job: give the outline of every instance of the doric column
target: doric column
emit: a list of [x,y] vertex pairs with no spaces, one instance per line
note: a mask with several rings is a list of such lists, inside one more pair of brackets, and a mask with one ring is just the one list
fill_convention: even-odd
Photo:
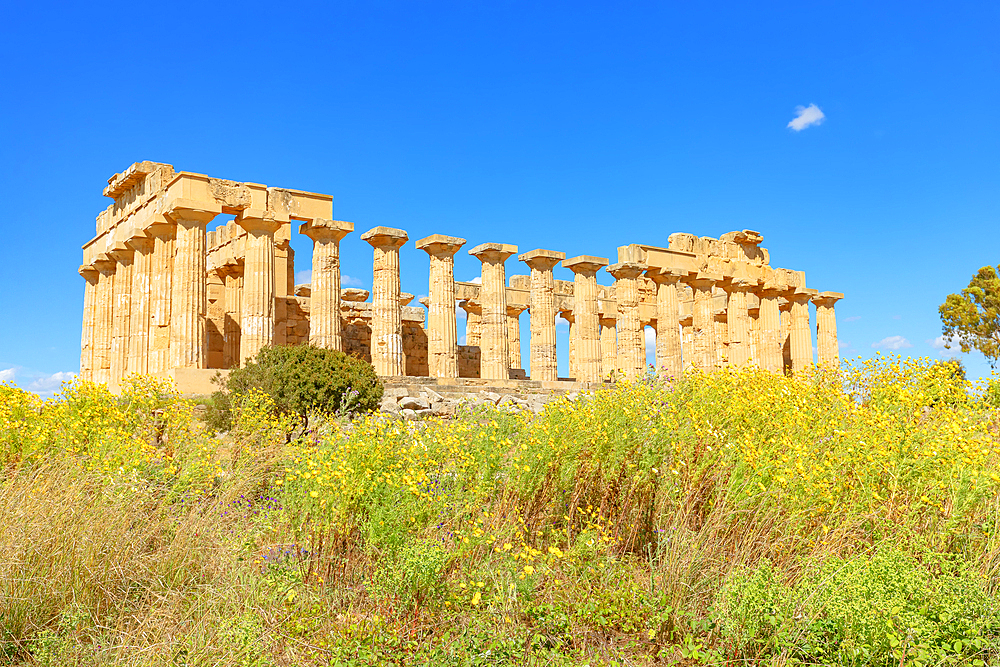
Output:
[[465,239],[438,234],[435,234],[416,241],[416,248],[423,250],[429,254],[429,285],[427,330],[428,344],[428,367],[430,377],[451,378],[459,378],[458,359],[458,348],[454,268],[454,255],[466,243]]
[[114,317],[112,329],[110,378],[109,387],[112,391],[118,391],[121,381],[129,373],[128,356],[130,324],[132,272],[134,259],[134,251],[121,243],[107,253],[116,263],[114,286]]
[[240,367],[240,334],[242,281],[244,261],[233,259],[222,266],[225,283],[225,309],[223,359],[223,368]]
[[275,344],[275,300],[276,296],[275,233],[287,219],[269,211],[247,209],[235,220],[247,233],[245,240],[245,257],[243,283],[244,287],[241,302],[240,365],[249,358],[254,357],[261,348]]
[[568,346],[568,372],[567,377],[574,379],[578,379],[578,373],[576,365],[576,341],[575,318],[574,313],[572,309],[562,309],[558,311],[560,317],[568,323],[568,330],[567,334]]
[[716,368],[724,368],[728,363],[728,317],[726,307],[716,307],[713,312],[714,331],[716,343]]
[[841,293],[824,291],[813,297],[812,302],[816,305],[817,319],[817,342],[819,365],[823,367],[834,368],[839,368],[839,349],[834,304],[845,296]]
[[609,261],[604,258],[583,255],[564,260],[562,265],[574,272],[574,285],[575,373],[576,380],[586,382],[600,382],[603,378],[602,359],[600,341],[600,322],[596,273],[603,267],[608,266]]
[[818,294],[817,290],[798,286],[790,296],[792,302],[791,311],[790,345],[791,351],[791,369],[793,373],[804,371],[812,367],[814,362],[809,314],[809,302]]
[[692,288],[694,297],[692,314],[693,320],[693,338],[694,352],[693,367],[704,372],[710,372],[716,369],[718,365],[718,358],[715,329],[713,295],[713,287],[722,280],[722,276],[701,272],[684,280]]
[[144,235],[134,237],[127,242],[128,246],[134,250],[133,270],[131,292],[129,346],[127,367],[130,373],[149,374],[149,348],[151,279],[153,268],[154,239]]
[[508,343],[510,358],[510,368],[515,369],[523,369],[521,352],[520,317],[521,313],[529,307],[526,305],[515,305],[507,304],[507,329]]
[[176,226],[172,223],[164,220],[147,228],[146,232],[152,236],[154,242],[150,286],[150,326],[149,331],[147,372],[151,374],[162,373],[170,369],[170,323]]
[[531,380],[544,381],[558,381],[558,373],[556,351],[555,309],[553,267],[565,257],[564,253],[540,249],[535,249],[519,255],[518,259],[528,265],[531,270],[530,279],[530,374]]
[[749,348],[749,364],[760,368],[761,364],[759,351],[760,349],[760,317],[759,319],[760,307],[759,300],[756,300],[753,307],[748,308],[748,313],[751,329]]
[[343,350],[340,304],[341,286],[341,275],[339,255],[339,242],[354,229],[353,223],[333,220],[314,219],[300,225],[299,231],[313,240],[311,289],[309,321],[309,341],[312,345],[326,349]]
[[683,277],[683,273],[666,270],[647,270],[646,274],[656,285],[657,308],[656,331],[656,366],[658,373],[675,378],[680,377],[683,371],[680,326],[680,312],[677,294],[677,283]]
[[206,224],[221,212],[221,206],[214,209],[203,208],[204,204],[182,201],[164,213],[176,226],[175,249],[171,293],[170,334],[170,355],[169,368],[207,368],[206,320],[207,310]]
[[694,368],[694,358],[695,360],[694,342],[693,315],[689,314],[680,318],[683,368],[686,371]]
[[470,250],[469,254],[482,261],[482,283],[480,287],[480,301],[482,309],[481,379],[505,380],[509,379],[510,356],[506,322],[506,280],[504,264],[509,257],[517,253],[517,246],[498,243],[484,243]]
[[616,359],[617,355],[616,326],[616,317],[602,317],[600,318],[601,334],[600,340],[602,359],[602,379],[611,378],[617,367]]
[[94,330],[97,317],[97,295],[98,283],[100,274],[94,265],[81,265],[78,270],[79,274],[84,278],[85,282],[81,342],[80,377],[85,380],[94,380],[93,360],[94,356]]
[[728,297],[727,320],[729,338],[728,353],[729,365],[738,368],[742,368],[751,364],[751,349],[752,329],[747,306],[747,300],[748,292],[757,286],[757,282],[746,279],[735,279],[727,285]]
[[776,373],[782,372],[783,365],[780,312],[779,307],[779,295],[785,287],[776,285],[765,285],[760,291],[759,326],[760,330],[758,344],[758,350],[760,367],[764,370]]
[[616,279],[615,292],[618,308],[616,328],[617,340],[617,369],[628,379],[635,379],[643,376],[645,372],[645,354],[643,333],[639,313],[639,277],[647,267],[643,263],[621,262],[607,266],[607,271]]
[[110,384],[111,352],[112,334],[114,318],[114,283],[116,264],[107,254],[102,253],[95,258],[94,265],[99,274],[96,295],[92,361],[94,382]]
[[481,343],[482,317],[482,309],[479,301],[474,299],[464,299],[458,303],[466,314],[466,336],[465,345],[478,347]]
[[406,232],[399,229],[378,226],[362,234],[361,239],[369,243],[374,249],[373,263],[371,357],[375,372],[381,376],[403,376],[405,372],[405,362],[402,345],[399,248],[409,239]]
[[781,299],[779,299],[779,311],[781,320],[780,345],[782,360],[782,368],[783,372],[787,373],[791,372],[792,366],[791,341],[791,311],[792,303],[790,297],[790,291],[786,291]]

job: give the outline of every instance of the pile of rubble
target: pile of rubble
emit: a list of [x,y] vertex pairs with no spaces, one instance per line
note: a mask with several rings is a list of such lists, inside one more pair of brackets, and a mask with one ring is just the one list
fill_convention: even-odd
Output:
[[447,418],[453,417],[463,408],[470,409],[489,404],[514,411],[529,410],[537,414],[541,412],[547,403],[565,396],[572,398],[577,397],[577,392],[504,393],[486,388],[476,391],[437,391],[429,386],[387,386],[379,411],[404,419],[415,419],[431,416]]

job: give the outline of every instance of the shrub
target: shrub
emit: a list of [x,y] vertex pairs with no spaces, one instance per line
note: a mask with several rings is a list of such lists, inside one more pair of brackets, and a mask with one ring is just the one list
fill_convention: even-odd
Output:
[[383,387],[370,364],[341,352],[308,345],[264,347],[241,368],[232,370],[224,383],[228,392],[219,391],[213,394],[209,415],[209,424],[219,430],[230,427],[232,409],[252,388],[270,396],[278,412],[298,415],[303,429],[308,427],[309,415],[317,413],[350,414],[373,411],[378,405],[383,395]]

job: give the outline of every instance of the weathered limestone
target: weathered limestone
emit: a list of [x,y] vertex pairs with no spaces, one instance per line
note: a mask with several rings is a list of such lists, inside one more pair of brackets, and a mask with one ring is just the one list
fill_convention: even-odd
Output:
[[759,330],[758,351],[760,367],[764,370],[781,374],[783,366],[781,326],[781,320],[779,306],[779,294],[784,290],[783,286],[765,284],[759,293],[760,298],[759,317]]
[[507,332],[505,260],[517,253],[517,246],[498,243],[484,243],[470,250],[469,254],[482,261],[482,279],[480,297],[482,311],[481,378],[509,380],[510,356]]
[[561,260],[565,259],[565,253],[540,249],[535,249],[519,255],[518,259],[528,265],[531,270],[530,281],[530,374],[531,380],[554,381],[558,379],[555,320],[556,314],[554,295],[555,286],[552,268]]
[[95,308],[93,346],[94,350],[92,356],[93,376],[94,382],[110,384],[111,378],[111,352],[114,306],[114,284],[116,264],[107,253],[101,253],[94,259],[94,265],[99,274],[97,289],[95,293]]
[[95,266],[91,265],[81,265],[77,271],[85,281],[84,301],[81,343],[80,377],[86,380],[93,380],[94,334],[98,283],[100,275]]
[[600,340],[600,323],[596,274],[602,267],[608,266],[609,261],[603,258],[585,255],[563,260],[562,265],[574,272],[574,300],[575,366],[574,370],[576,381],[591,382],[600,382],[603,376]]
[[722,275],[700,272],[685,279],[686,283],[692,288],[694,297],[693,310],[693,337],[694,353],[693,367],[704,372],[709,372],[717,368],[718,364],[714,315],[713,294],[713,287],[722,280]]
[[728,329],[728,363],[737,368],[742,368],[752,364],[752,325],[748,309],[748,293],[757,287],[757,281],[752,281],[748,279],[735,279],[726,285],[728,293],[727,325]]
[[529,306],[522,304],[513,304],[507,303],[507,330],[511,369],[523,369],[521,354],[520,316]]
[[147,365],[149,373],[164,373],[171,367],[169,351],[170,339],[170,322],[176,225],[163,220],[146,228],[154,241],[150,286],[150,321],[148,346],[149,354]]
[[558,309],[559,316],[568,324],[567,338],[568,342],[568,378],[577,379],[576,357],[576,340],[575,317],[572,308],[566,308]]
[[241,310],[240,365],[256,355],[260,349],[275,343],[275,307],[276,287],[275,264],[275,233],[287,219],[270,211],[248,209],[236,220],[240,227],[247,232],[245,244],[245,259]]
[[780,341],[782,360],[782,370],[786,373],[790,373],[792,369],[791,334],[791,315],[792,301],[787,297],[791,295],[787,291],[784,296],[779,300],[779,309],[781,320],[781,326]]
[[430,377],[459,378],[457,325],[454,271],[454,255],[467,241],[461,238],[435,234],[416,241],[416,248],[427,252],[430,260],[429,279],[428,322],[427,328],[428,344],[428,364]]
[[120,382],[128,373],[128,346],[130,327],[131,286],[134,251],[121,243],[108,253],[116,265],[113,302],[113,317],[111,347],[110,378],[109,386],[113,391],[118,389]]
[[404,376],[405,362],[402,345],[402,325],[401,321],[399,248],[409,240],[406,232],[400,229],[378,226],[364,233],[361,238],[372,246],[374,251],[372,297],[373,319],[372,323],[371,350],[372,363],[377,374],[387,376]]
[[812,302],[816,305],[818,362],[821,367],[834,368],[839,368],[839,346],[837,336],[837,330],[834,304],[845,296],[841,293],[826,291],[812,297]]
[[760,321],[759,317],[760,309],[760,304],[759,299],[756,299],[752,306],[748,307],[748,314],[751,326],[749,346],[749,363],[757,367],[761,366],[759,353],[760,327]]
[[151,283],[153,264],[154,239],[146,236],[138,236],[128,240],[127,245],[134,250],[133,270],[131,292],[129,346],[127,368],[130,373],[148,374]]
[[242,294],[244,262],[235,260],[231,263],[223,265],[225,284],[225,310],[223,360],[223,368],[239,367],[240,361],[240,343],[242,306],[241,301]]
[[684,371],[693,370],[695,357],[694,346],[694,338],[693,317],[690,313],[680,319],[681,329],[682,355]]
[[677,284],[684,274],[677,271],[654,269],[645,273],[656,285],[657,308],[656,329],[656,367],[658,373],[674,378],[682,376],[683,368],[680,323],[680,309],[677,294]]
[[482,310],[480,302],[473,299],[464,299],[459,302],[459,306],[466,312],[466,335],[465,346],[470,347],[479,347],[481,342],[482,322]]
[[645,354],[643,334],[639,312],[639,277],[647,267],[643,263],[631,262],[618,262],[607,267],[607,271],[615,278],[615,292],[618,308],[616,329],[618,349],[617,358],[617,370],[628,379],[637,379],[645,374]]
[[339,252],[340,241],[355,228],[353,223],[333,220],[313,219],[300,225],[299,231],[310,238],[313,242],[309,337],[310,343],[318,347],[343,351],[340,308],[341,278]]
[[600,340],[602,360],[602,380],[606,380],[612,377],[617,369],[616,317],[606,317],[602,316],[600,319],[601,335]]
[[790,342],[791,352],[791,369],[794,374],[812,367],[814,363],[811,334],[809,323],[809,311],[808,307],[811,300],[818,295],[818,291],[814,289],[798,287],[792,294]]
[[176,225],[176,234],[171,297],[170,334],[170,359],[172,368],[205,368],[207,363],[206,327],[205,320],[207,313],[207,273],[205,247],[206,224],[222,211],[220,206],[207,208],[194,203],[179,201],[165,213],[166,217]]

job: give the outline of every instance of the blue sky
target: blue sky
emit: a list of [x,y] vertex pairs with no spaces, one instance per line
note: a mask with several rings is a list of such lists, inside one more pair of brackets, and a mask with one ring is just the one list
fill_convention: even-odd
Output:
[[[845,357],[895,348],[902,354],[941,356],[932,342],[941,334],[937,308],[947,294],[962,289],[979,266],[1000,263],[1000,135],[995,117],[1000,104],[1000,5],[994,2],[439,3],[341,2],[309,4],[144,3],[60,4],[8,1],[0,29],[0,228],[0,377],[44,392],[78,368],[83,282],[76,273],[82,244],[94,234],[94,216],[109,203],[100,193],[108,177],[140,159],[168,162],[180,170],[334,194],[336,218],[353,221],[358,231],[343,241],[343,272],[365,287],[371,283],[371,250],[358,236],[373,225],[401,227],[415,240],[433,232],[462,236],[473,244],[496,241],[613,258],[619,244],[663,244],[675,230],[710,236],[745,227],[762,232],[774,266],[805,270],[809,286],[846,293],[837,317]],[[403,289],[426,294],[427,256],[410,244],[403,248]],[[813,105],[823,112],[823,122],[795,131],[796,108]],[[459,279],[478,275],[477,261],[463,253],[456,266]],[[990,371],[981,356],[962,355],[973,377]],[[295,238],[299,271],[308,269],[309,241]],[[525,271],[511,260],[507,273]]]

